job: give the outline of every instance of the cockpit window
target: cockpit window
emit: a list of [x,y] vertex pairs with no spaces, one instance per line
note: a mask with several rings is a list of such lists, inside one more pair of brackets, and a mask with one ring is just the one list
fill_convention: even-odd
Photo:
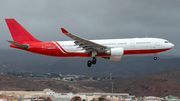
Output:
[[170,43],[167,41],[165,41],[165,43]]

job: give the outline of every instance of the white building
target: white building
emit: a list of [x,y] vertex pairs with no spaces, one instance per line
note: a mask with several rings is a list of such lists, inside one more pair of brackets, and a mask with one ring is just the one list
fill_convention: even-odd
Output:
[[62,93],[64,94],[60,93],[55,93],[54,96],[56,98],[67,98],[71,99],[73,97],[73,93],[64,93],[66,94]]
[[0,101],[6,101],[8,100],[4,98],[0,98]]
[[80,99],[85,99],[87,101],[91,101],[92,99],[96,99],[100,97],[103,97],[109,99],[114,99],[121,100],[118,98],[123,98],[123,99],[128,97],[130,95],[127,93],[78,93],[73,96],[78,96],[82,98]]
[[54,95],[56,93],[54,92],[46,92],[46,94],[50,95]]

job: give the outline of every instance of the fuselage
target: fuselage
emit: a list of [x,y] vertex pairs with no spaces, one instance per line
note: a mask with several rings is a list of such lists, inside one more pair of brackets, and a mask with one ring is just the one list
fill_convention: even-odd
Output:
[[[127,39],[111,39],[93,40],[89,40],[91,41],[102,45],[111,48],[116,48],[120,47],[124,49],[124,54],[122,55],[139,54],[146,54],[157,53],[165,51],[170,49],[175,46],[174,45],[168,41],[164,39],[156,38],[131,38]],[[30,48],[26,49],[22,49],[24,50],[36,53],[53,56],[66,57],[76,57],[74,56],[81,57],[91,57],[91,54],[89,54],[85,53],[85,50],[84,50],[77,45],[75,45],[74,41],[54,41],[50,42],[25,42],[22,44],[28,44]],[[110,56],[110,55],[103,53],[99,53],[95,56],[98,57],[105,57]],[[20,48],[13,45],[12,44],[9,46],[16,48]]]

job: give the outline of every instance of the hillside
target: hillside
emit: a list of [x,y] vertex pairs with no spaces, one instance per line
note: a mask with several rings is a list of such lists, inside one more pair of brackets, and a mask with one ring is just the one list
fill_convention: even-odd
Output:
[[81,86],[79,82],[68,82],[56,80],[47,78],[39,77],[18,77],[10,75],[0,75],[0,90],[11,91],[16,91],[33,90],[42,91],[47,88],[49,88],[53,90],[54,91],[64,93],[62,92],[66,93],[73,92],[73,93],[82,92],[104,92],[101,90],[99,90],[93,87],[89,87]]
[[100,89],[106,92],[111,92],[112,90],[112,86],[111,82],[114,82],[114,92],[118,93],[123,92],[129,93],[133,95],[140,96],[163,96],[161,97],[166,96],[170,94],[172,95],[179,96],[180,98],[180,69],[178,68],[179,69],[174,69],[165,71],[148,74],[135,76],[127,77],[120,79],[116,80],[112,80],[99,82],[88,82],[83,84],[84,86],[93,87]]
[[154,61],[153,58],[153,54],[148,56],[142,56],[138,57],[134,56],[124,56],[121,61],[111,61],[100,58],[98,58],[97,63],[98,64],[94,65],[90,68],[87,67],[86,64],[89,59],[90,58],[80,58],[74,57],[76,58],[55,57],[46,56],[32,53],[20,50],[13,49],[13,51],[5,50],[0,50],[0,72],[13,72],[11,71],[20,72],[44,73],[48,72],[52,73],[73,74],[85,75],[90,76],[109,76],[109,73],[112,72],[113,76],[126,77],[128,76],[139,75],[156,72],[166,70],[178,68],[180,67],[180,58],[163,59],[159,57],[158,60]]
[[5,90],[10,91],[8,90],[14,91],[12,90],[16,91],[16,90],[18,91],[31,90],[35,89],[33,90],[38,90],[42,91],[44,89],[49,87],[45,85],[44,85],[34,82],[31,80],[25,79],[27,78],[18,77],[10,75],[0,75],[0,90]]
[[142,96],[157,96],[162,97],[166,96],[170,94],[173,95],[178,96],[180,97],[180,69],[171,69],[173,70],[168,70],[159,72],[141,75],[126,77],[120,79],[104,81],[90,81],[72,82],[68,82],[51,79],[47,78],[37,77],[17,77],[10,75],[1,75],[0,78],[0,90],[15,90],[17,91],[30,89],[28,90],[37,90],[41,91],[46,88],[49,88],[57,92],[62,92],[66,93],[69,92],[78,93],[82,93],[105,92],[110,93],[112,90],[112,86],[111,82],[114,82],[114,93],[130,93],[131,95]]

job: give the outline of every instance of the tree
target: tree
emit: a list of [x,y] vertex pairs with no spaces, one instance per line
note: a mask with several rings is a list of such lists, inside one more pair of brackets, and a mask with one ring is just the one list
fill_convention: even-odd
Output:
[[32,91],[28,89],[27,89],[24,91]]
[[98,100],[101,101],[105,100],[105,98],[101,97],[99,97]]
[[96,80],[97,80],[97,77],[94,77],[91,79]]
[[32,91],[38,91],[33,89],[32,89]]
[[84,98],[82,101],[86,101]]
[[75,97],[73,101],[78,101],[80,99],[77,97]]

